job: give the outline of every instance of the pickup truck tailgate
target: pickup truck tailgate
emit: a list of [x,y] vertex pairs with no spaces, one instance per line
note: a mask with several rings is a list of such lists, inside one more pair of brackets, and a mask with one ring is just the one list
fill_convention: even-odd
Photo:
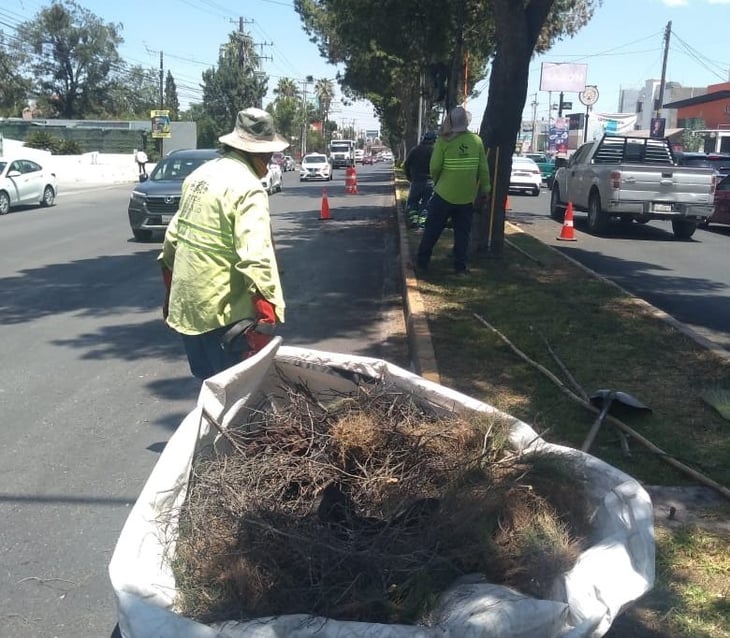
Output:
[[[652,201],[672,202],[688,204],[711,204],[714,196],[714,183],[712,178],[705,169],[674,166],[644,166],[623,165],[619,185],[618,200],[631,200],[638,199]],[[661,179],[656,180],[659,174]]]

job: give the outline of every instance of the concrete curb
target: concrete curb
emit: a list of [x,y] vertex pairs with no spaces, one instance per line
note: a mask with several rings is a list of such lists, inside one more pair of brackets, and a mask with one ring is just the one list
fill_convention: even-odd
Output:
[[411,360],[415,372],[427,379],[436,383],[441,383],[429,328],[426,310],[420,292],[417,279],[413,265],[404,213],[399,205],[396,195],[396,210],[399,233],[401,260],[401,272],[403,284],[404,313]]

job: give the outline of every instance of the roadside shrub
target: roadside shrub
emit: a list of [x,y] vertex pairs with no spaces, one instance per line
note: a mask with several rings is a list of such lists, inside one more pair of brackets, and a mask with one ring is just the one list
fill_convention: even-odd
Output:
[[24,143],[26,147],[49,151],[53,154],[57,154],[63,143],[62,139],[55,136],[44,130],[39,130],[32,132],[26,136]]
[[81,146],[77,140],[61,139],[58,150],[55,153],[62,155],[79,155],[83,153]]

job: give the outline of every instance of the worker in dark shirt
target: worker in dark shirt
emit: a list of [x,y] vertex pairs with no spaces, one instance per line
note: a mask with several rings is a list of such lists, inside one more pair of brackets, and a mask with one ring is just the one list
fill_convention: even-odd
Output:
[[427,131],[419,144],[410,150],[404,162],[404,173],[410,184],[406,207],[409,225],[414,228],[424,226],[426,215],[426,207],[433,191],[433,183],[429,171],[430,160],[437,134],[433,131]]

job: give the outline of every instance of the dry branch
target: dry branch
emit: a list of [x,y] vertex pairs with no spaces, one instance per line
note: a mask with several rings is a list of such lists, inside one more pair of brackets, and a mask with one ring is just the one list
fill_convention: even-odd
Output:
[[[684,464],[664,451],[626,424],[612,415],[608,414],[605,419],[636,440],[667,463],[689,476],[714,489],[730,500],[730,489],[718,483],[709,477]],[[567,396],[577,403],[594,413],[599,413],[600,410],[574,393],[568,388],[551,372],[528,356],[518,348],[500,331],[477,313],[473,313],[474,317],[500,338],[519,357],[542,373],[549,379]]]

